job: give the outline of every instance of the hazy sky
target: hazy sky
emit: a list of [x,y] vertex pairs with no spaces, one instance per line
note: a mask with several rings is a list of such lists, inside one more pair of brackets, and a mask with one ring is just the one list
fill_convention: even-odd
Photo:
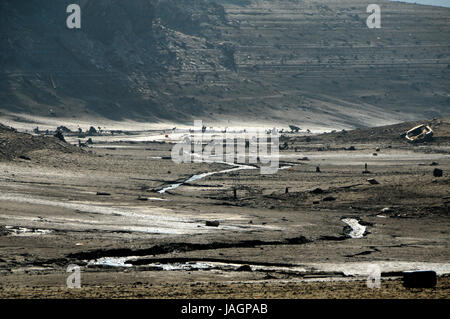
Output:
[[391,0],[393,1],[397,1],[415,3],[419,4],[434,5],[448,7],[450,7],[450,0]]

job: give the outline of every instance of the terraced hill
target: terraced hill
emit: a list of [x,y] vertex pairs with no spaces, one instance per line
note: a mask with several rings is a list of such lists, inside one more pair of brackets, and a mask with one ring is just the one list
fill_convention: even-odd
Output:
[[169,121],[189,123],[195,117],[209,121],[272,122],[313,126],[343,128],[390,124],[405,120],[449,116],[450,58],[450,9],[378,0],[382,10],[382,29],[369,29],[366,25],[368,1],[364,0],[219,0],[151,0],[147,1],[91,0],[80,1],[82,12],[82,30],[70,30],[65,27],[67,1],[30,0],[25,3],[6,0],[0,4],[1,49],[0,62],[0,106],[4,117],[9,112],[61,117],[89,118],[101,116],[116,120],[127,118],[149,121]]

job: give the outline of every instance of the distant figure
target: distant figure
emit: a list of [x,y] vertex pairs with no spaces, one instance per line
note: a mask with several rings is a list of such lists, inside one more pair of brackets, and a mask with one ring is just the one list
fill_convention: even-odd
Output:
[[316,167],[316,172],[320,173],[321,171],[319,166]]

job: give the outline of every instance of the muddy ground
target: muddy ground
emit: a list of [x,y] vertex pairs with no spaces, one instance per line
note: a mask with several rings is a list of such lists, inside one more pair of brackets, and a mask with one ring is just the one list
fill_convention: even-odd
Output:
[[[287,140],[288,148],[280,152],[281,169],[275,175],[261,175],[259,169],[247,169],[212,175],[161,193],[162,188],[185,181],[192,175],[229,169],[230,165],[205,163],[175,164],[170,158],[171,143],[109,140],[103,136],[93,137],[94,144],[80,152],[34,147],[24,157],[0,160],[0,298],[115,297],[182,298],[213,297],[289,298],[450,298],[449,261],[450,148],[447,119],[433,125],[437,132],[434,142],[410,145],[398,137],[401,126],[375,129],[378,139],[361,138],[367,131],[333,133],[354,137],[338,138],[329,134],[308,138],[303,134],[285,134],[280,144]],[[401,270],[431,269],[439,273],[438,284],[434,289],[405,289],[400,282]],[[81,266],[81,289],[66,289],[67,267],[70,263]],[[380,266],[382,276],[381,289],[369,289],[366,285],[368,265]],[[362,238],[352,238],[343,218],[355,219],[365,229]],[[435,168],[444,170],[443,177],[432,176]],[[219,227],[207,226],[206,221],[219,221]],[[382,130],[394,130],[392,136],[383,137]],[[375,179],[379,184],[370,184],[367,179]],[[67,140],[76,144],[76,138]]]

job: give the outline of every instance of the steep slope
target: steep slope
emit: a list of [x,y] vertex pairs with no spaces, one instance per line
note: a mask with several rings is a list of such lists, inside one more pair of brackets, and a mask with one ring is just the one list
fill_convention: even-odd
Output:
[[372,1],[330,0],[275,0],[271,1],[255,0],[238,1],[232,0],[89,0],[79,1],[82,9],[82,30],[70,30],[65,26],[67,1],[28,0],[24,3],[10,0],[0,2],[0,87],[1,101],[0,108],[3,112],[26,113],[47,116],[83,118],[101,116],[116,120],[128,118],[146,121],[162,120],[189,123],[194,117],[213,121],[235,120],[311,124],[327,127],[356,127],[394,123],[400,121],[449,115],[450,35],[450,9],[380,1],[382,9],[382,29],[368,29],[366,25],[366,7]]

